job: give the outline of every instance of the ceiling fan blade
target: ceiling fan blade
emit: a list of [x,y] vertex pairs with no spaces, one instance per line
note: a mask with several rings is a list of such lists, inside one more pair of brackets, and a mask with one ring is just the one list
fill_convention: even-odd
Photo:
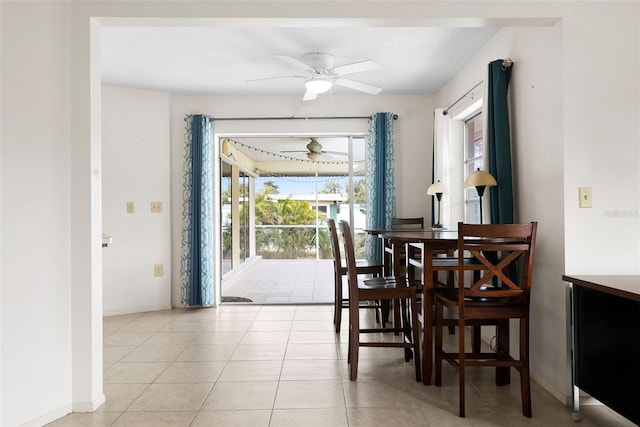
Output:
[[313,92],[309,90],[306,90],[305,95],[304,93],[303,101],[315,100],[317,97],[317,93]]
[[308,150],[282,150],[281,153],[308,153]]
[[337,78],[334,82],[335,84],[357,90],[368,94],[375,95],[379,94],[382,90],[382,88],[357,81],[349,79],[341,78]]
[[313,72],[314,71],[310,66],[303,62],[299,60],[289,56],[285,55],[274,55],[274,56],[291,65],[302,70]]
[[265,78],[251,79],[247,80],[247,82],[259,81],[268,80],[280,79],[293,78],[306,78],[306,76],[293,75],[291,76],[285,76],[269,77]]
[[333,73],[337,75],[344,75],[349,74],[380,69],[380,67],[377,63],[372,60],[367,60],[358,62],[335,67],[332,70]]
[[343,152],[329,151],[322,151],[323,154],[328,154],[336,156],[340,156],[345,157],[343,156],[348,156],[348,153]]

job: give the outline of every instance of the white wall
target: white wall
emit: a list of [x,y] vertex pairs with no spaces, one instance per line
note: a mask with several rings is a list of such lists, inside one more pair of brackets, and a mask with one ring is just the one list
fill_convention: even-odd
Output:
[[69,43],[65,29],[68,24],[68,5],[50,2],[27,8],[12,2],[2,2],[1,93],[2,112],[1,147],[1,220],[2,242],[1,267],[1,334],[2,348],[1,363],[2,393],[0,426],[14,426],[49,415],[54,418],[63,415],[71,409],[72,394],[71,335],[71,275],[70,234],[72,225],[70,218],[70,146]]
[[[531,368],[533,377],[562,400],[569,394],[570,371],[568,363],[567,318],[565,290],[561,277],[564,271],[564,243],[557,237],[563,235],[564,226],[563,207],[563,164],[562,139],[562,100],[556,95],[562,91],[562,39],[561,22],[551,27],[534,28],[502,29],[485,46],[438,95],[438,104],[446,107],[484,78],[489,61],[510,57],[514,62],[510,84],[512,146],[515,214],[515,222],[539,221],[531,309]],[[517,344],[517,322],[513,327],[512,344]]]
[[[263,97],[203,96],[174,96],[171,100],[172,217],[173,305],[180,306],[180,272],[179,268],[181,233],[184,142],[184,117],[188,114],[205,114],[215,117],[308,117],[369,116],[375,112],[393,112],[399,116],[394,125],[396,148],[396,204],[398,216],[423,216],[427,219],[430,214],[430,198],[425,195],[431,180],[431,153],[433,102],[431,96],[332,96],[321,96],[314,102],[303,102],[300,96]],[[282,121],[214,121],[214,133],[235,134],[246,132],[273,133],[366,133],[368,129],[368,120],[286,120]]]
[[[640,274],[640,47],[639,2],[617,3],[601,2],[588,7],[579,8],[563,20],[563,39],[564,199],[565,214],[566,272],[570,274]],[[578,187],[593,187],[593,209],[580,209],[578,206]]]
[[[102,87],[102,151],[103,173],[102,187],[103,209],[103,231],[113,238],[113,243],[103,251],[103,309],[105,315],[129,313],[170,308],[171,282],[170,190],[169,129],[169,95],[164,93],[106,86]],[[163,211],[159,213],[150,213],[150,204],[153,200],[163,202]],[[163,264],[164,273],[162,277],[154,277],[154,264]],[[135,213],[126,213],[126,202],[134,202]]]

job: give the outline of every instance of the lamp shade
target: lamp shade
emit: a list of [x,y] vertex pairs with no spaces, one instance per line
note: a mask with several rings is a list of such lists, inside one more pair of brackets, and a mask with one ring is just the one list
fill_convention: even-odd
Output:
[[497,182],[495,178],[488,172],[477,169],[476,171],[470,174],[467,178],[464,183],[464,188],[476,187],[481,186],[496,186]]
[[444,194],[448,193],[448,189],[447,186],[438,180],[436,183],[431,184],[427,191],[428,196],[429,195]]
[[329,90],[333,85],[332,81],[325,77],[321,76],[313,76],[308,79],[305,83],[306,88],[310,91],[319,94],[323,93]]

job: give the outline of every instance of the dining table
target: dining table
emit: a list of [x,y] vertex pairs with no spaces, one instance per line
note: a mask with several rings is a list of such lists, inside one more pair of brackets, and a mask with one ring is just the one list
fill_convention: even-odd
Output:
[[[383,241],[382,246],[386,246],[391,248],[392,255],[388,269],[391,275],[397,276],[406,274],[406,270],[402,271],[402,267],[409,269],[409,263],[418,264],[421,268],[422,273],[421,282],[423,286],[421,320],[422,318],[423,345],[422,366],[423,384],[427,385],[431,384],[433,365],[433,271],[432,259],[436,253],[456,249],[458,237],[457,230],[423,228],[425,229],[365,229],[364,231],[372,235],[376,235]],[[404,246],[406,251],[406,265],[402,266],[400,262],[400,253]],[[414,253],[419,250],[419,260],[410,257],[408,253]]]

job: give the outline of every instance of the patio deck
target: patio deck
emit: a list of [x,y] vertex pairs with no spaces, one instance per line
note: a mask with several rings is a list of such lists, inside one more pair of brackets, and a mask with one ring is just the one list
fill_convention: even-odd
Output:
[[242,297],[251,299],[253,304],[303,304],[307,303],[320,304],[333,304],[334,295],[333,264],[332,260],[307,260],[303,259],[291,260],[282,260],[260,259],[244,270],[230,278],[222,281],[222,297]]

